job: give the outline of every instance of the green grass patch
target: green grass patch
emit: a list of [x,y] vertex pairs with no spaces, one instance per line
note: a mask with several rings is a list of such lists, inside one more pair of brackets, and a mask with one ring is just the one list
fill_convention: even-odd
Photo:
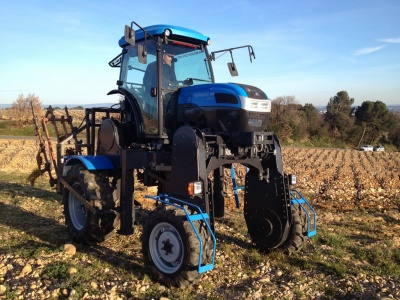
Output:
[[46,279],[65,279],[69,277],[68,271],[73,265],[72,263],[63,261],[56,261],[46,266],[42,273],[42,277]]
[[326,233],[323,235],[318,235],[318,241],[322,244],[328,245],[329,246],[335,249],[338,249],[346,247],[348,244],[348,242],[346,238],[342,235],[340,234]]
[[[47,201],[61,201],[61,195],[57,194],[56,190],[50,186],[49,181],[47,175],[43,175],[39,177],[35,180],[35,186],[31,186],[28,179],[29,174],[12,173],[0,172],[0,177],[7,176],[8,180],[6,181],[0,181],[0,196],[4,197],[8,197],[14,199],[17,203],[23,200],[28,201],[34,198]],[[24,197],[28,197],[30,199],[25,199]]]
[[[30,136],[35,137],[35,127],[33,121],[23,126],[18,126],[18,123],[16,121],[4,120],[0,120],[0,135],[9,136]],[[55,130],[54,126],[49,122],[47,126],[50,137],[56,137]],[[73,126],[79,126],[83,120],[78,120],[73,122]],[[58,129],[61,134],[62,131],[62,126],[58,125]],[[42,129],[41,124],[38,124],[40,130]],[[67,124],[68,131],[70,131],[69,125]],[[41,132],[44,137],[45,137],[45,133]]]
[[18,126],[18,124],[14,121],[4,120],[0,120],[0,135],[11,136],[34,136],[35,134],[35,128],[32,120],[32,124],[28,124],[24,126]]
[[[72,264],[74,263],[63,261],[56,261],[46,266],[42,272],[41,277],[44,279],[53,280],[57,280],[57,287],[61,289],[68,289],[69,291],[74,290],[75,292],[75,297],[78,299],[82,297],[89,289],[90,280],[94,275],[91,268],[83,267]],[[75,268],[77,272],[71,272],[70,269]]]
[[354,254],[356,258],[362,261],[365,261],[369,263],[368,269],[372,272],[378,275],[383,276],[400,276],[400,249],[388,248],[377,245],[369,248],[363,247],[350,247],[350,251]]

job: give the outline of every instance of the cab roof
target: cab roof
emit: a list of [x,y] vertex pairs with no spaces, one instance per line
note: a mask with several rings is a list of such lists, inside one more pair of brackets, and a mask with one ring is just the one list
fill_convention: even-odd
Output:
[[[144,27],[145,31],[154,36],[163,35],[165,30],[168,29],[171,31],[171,37],[176,36],[186,38],[204,43],[208,43],[207,42],[210,38],[198,32],[187,28],[170,25],[151,25],[153,26]],[[144,39],[144,33],[142,29],[137,29],[139,30],[135,30],[135,37],[136,41],[140,41],[140,40]],[[119,46],[122,47],[126,45],[127,43],[124,36],[119,40]]]

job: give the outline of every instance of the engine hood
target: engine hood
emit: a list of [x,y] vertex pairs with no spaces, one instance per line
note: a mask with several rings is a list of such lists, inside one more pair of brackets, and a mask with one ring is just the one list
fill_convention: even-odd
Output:
[[213,83],[211,84],[205,84],[186,87],[181,89],[178,104],[193,104],[202,107],[231,107],[257,112],[271,112],[271,102],[263,91],[256,87],[248,85],[233,83]]

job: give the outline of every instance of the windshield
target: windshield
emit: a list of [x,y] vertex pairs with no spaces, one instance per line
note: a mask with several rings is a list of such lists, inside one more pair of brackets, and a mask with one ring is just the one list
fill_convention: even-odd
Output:
[[[172,40],[167,45],[163,45],[163,60],[166,55],[171,57],[171,61],[170,65],[174,71],[179,86],[202,84],[212,82],[211,71],[210,73],[206,52],[200,48],[200,46]],[[168,65],[164,60],[163,67],[167,67]],[[162,88],[168,88],[164,84]]]
[[[147,40],[147,42],[141,41],[134,46],[130,45],[125,46],[121,68],[120,79],[120,87],[125,89],[131,93],[137,101],[145,118],[145,132],[149,134],[157,134],[154,130],[157,126],[158,121],[158,109],[157,98],[152,91],[157,90],[158,82],[156,41],[152,40]],[[168,94],[186,86],[213,82],[206,51],[199,45],[190,44],[177,41],[169,40],[167,44],[162,44],[161,63],[161,72],[162,80],[161,85],[163,102],[166,106]],[[147,56],[146,57],[147,63],[140,62],[138,56],[138,52],[139,45],[146,49]]]
[[[170,41],[167,45],[163,43],[162,66],[162,75],[163,79],[162,88],[175,90],[180,87],[187,85],[194,85],[212,82],[212,79],[207,58],[206,52],[197,45],[190,44],[174,41]],[[147,60],[147,64],[140,63],[138,59],[138,44],[145,44],[142,42],[138,43],[134,46],[129,45],[124,48],[128,51],[124,56],[124,60],[122,67],[120,79],[123,87],[129,90],[135,90],[136,92],[143,88],[147,91],[150,91],[150,88],[157,86],[156,54],[156,43],[150,39],[146,44]],[[166,78],[171,76],[172,79]]]

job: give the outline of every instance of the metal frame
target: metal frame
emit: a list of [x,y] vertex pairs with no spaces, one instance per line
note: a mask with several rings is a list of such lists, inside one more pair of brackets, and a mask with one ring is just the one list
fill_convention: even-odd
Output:
[[307,236],[310,237],[315,236],[317,231],[317,218],[315,209],[310,204],[298,190],[292,189],[290,195],[291,193],[292,198],[291,203],[293,205],[299,205],[300,207],[305,213],[307,217]]

